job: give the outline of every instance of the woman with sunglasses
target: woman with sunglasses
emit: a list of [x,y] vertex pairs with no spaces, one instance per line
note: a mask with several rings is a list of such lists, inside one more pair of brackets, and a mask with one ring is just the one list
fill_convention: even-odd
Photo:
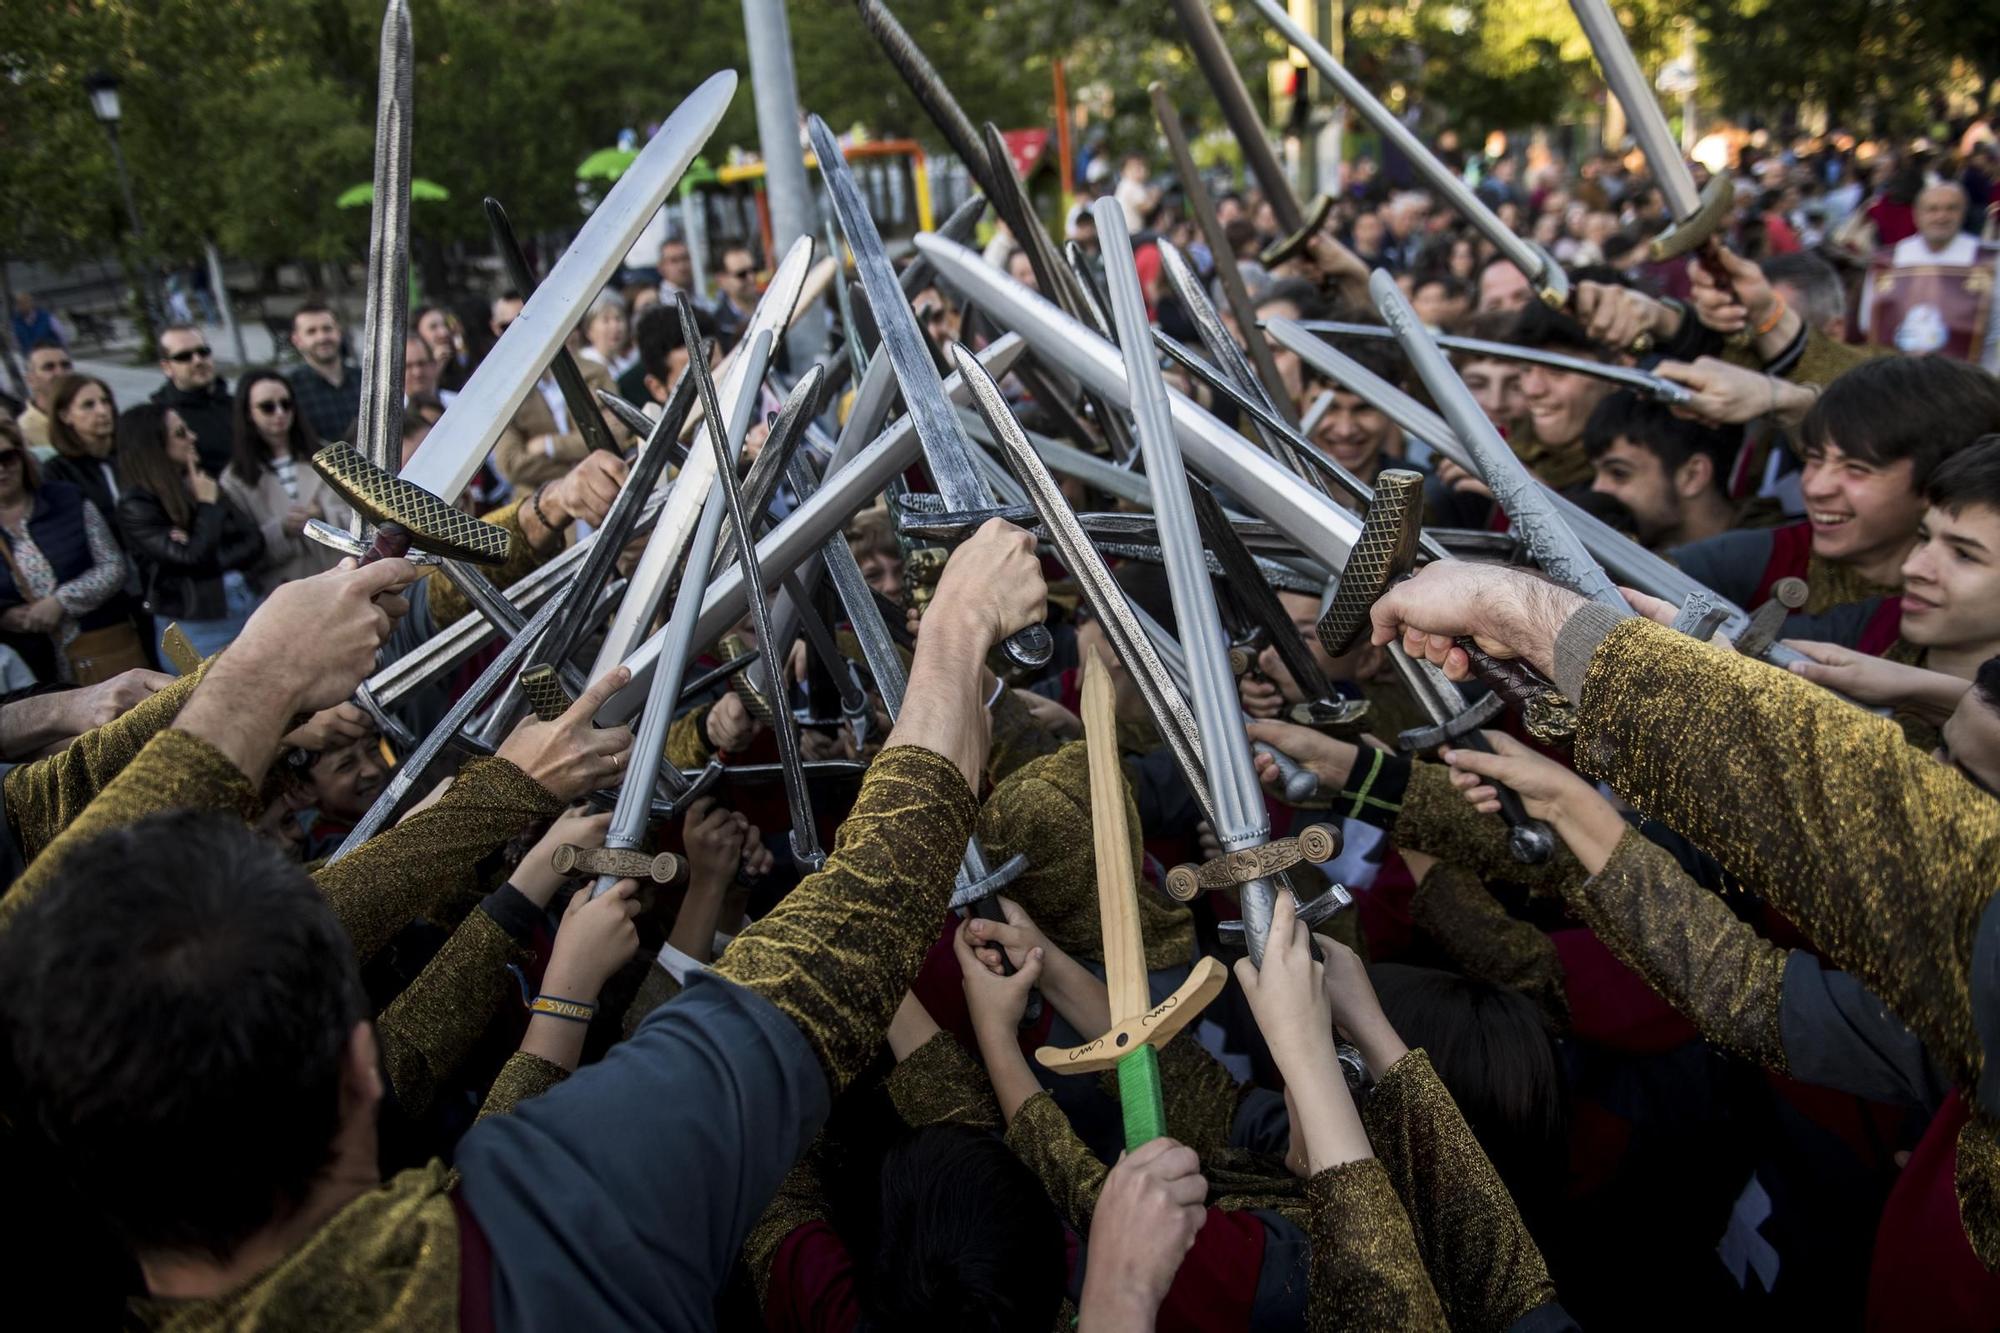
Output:
[[122,597],[126,566],[107,520],[75,485],[44,479],[15,422],[0,422],[0,639],[15,650],[40,680],[92,684],[130,668],[148,665],[142,645],[127,616]]
[[204,659],[232,642],[258,601],[246,575],[260,565],[265,545],[257,523],[233,502],[199,463],[195,433],[174,409],[148,403],[126,411],[119,417],[117,456],[124,492],[119,501],[117,518],[128,552],[139,570],[146,608],[154,618],[155,643],[170,623],[177,623]]
[[[93,376],[77,374],[64,377],[55,384],[51,400],[49,435],[57,456],[44,467],[45,479],[75,485],[109,523],[113,523],[121,487],[114,459],[117,418],[115,399],[107,383]],[[113,536],[122,542],[113,526]]]
[[348,505],[326,485],[309,463],[320,444],[309,422],[297,410],[290,382],[274,369],[257,368],[244,373],[236,391],[232,461],[220,480],[223,492],[258,525],[264,544],[263,562],[251,573],[256,591],[262,596],[282,582],[318,574],[338,563],[338,553],[304,535],[307,522],[315,518],[345,528],[352,514]]

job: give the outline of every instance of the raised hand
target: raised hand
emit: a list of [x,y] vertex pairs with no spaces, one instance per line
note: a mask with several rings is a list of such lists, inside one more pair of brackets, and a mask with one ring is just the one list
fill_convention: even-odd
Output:
[[1206,1218],[1207,1185],[1195,1150],[1162,1136],[1121,1157],[1106,1178],[1093,1212],[1089,1236],[1090,1256],[1081,1303],[1079,1327],[1087,1333],[1152,1329],[1160,1306]]
[[292,714],[314,713],[346,701],[376,666],[376,653],[408,606],[399,593],[416,578],[416,568],[403,559],[384,559],[359,568],[349,559],[327,573],[281,584],[262,603],[216,665],[245,670],[261,689],[279,691]]
[[704,734],[712,750],[719,754],[739,753],[747,748],[757,735],[762,723],[750,713],[739,696],[732,690],[722,694],[710,708],[703,722]]
[[977,957],[969,922],[965,922],[954,934],[954,949],[960,965],[963,986],[973,1026],[983,1046],[989,1041],[1013,1043],[1028,1000],[1042,969],[1043,953],[1039,948],[1028,951],[1014,976],[1006,976],[990,971]]
[[943,571],[925,617],[926,629],[934,630],[945,621],[971,634],[989,648],[1018,631],[1043,620],[1047,610],[1047,590],[1033,534],[997,518],[988,521],[953,552]]
[[513,763],[560,800],[568,803],[599,787],[614,786],[622,780],[633,739],[630,727],[596,728],[592,722],[595,713],[629,678],[629,669],[617,667],[589,686],[560,718],[547,723],[528,717],[501,745],[496,755]]

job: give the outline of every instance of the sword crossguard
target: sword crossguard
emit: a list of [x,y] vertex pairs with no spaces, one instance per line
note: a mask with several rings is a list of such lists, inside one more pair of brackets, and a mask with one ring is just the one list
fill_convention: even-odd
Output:
[[1795,577],[1787,577],[1776,581],[1772,588],[1772,596],[1751,614],[1749,626],[1735,640],[1738,651],[1749,656],[1762,657],[1776,640],[1788,615],[1806,605],[1809,598],[1809,587],[1805,580]]
[[1337,736],[1350,736],[1358,733],[1366,726],[1372,711],[1372,704],[1367,699],[1337,699],[1333,700],[1310,700],[1290,706],[1286,712],[1287,721]]
[[1022,874],[1029,864],[1025,854],[1016,854],[981,878],[955,891],[947,906],[954,911],[963,910],[1000,892]]
[[371,555],[400,555],[410,548],[482,564],[503,565],[513,540],[508,530],[474,517],[446,501],[373,465],[349,444],[335,443],[320,449],[311,462],[328,484],[379,530]]
[[678,882],[688,870],[688,860],[672,853],[649,854],[636,849],[619,849],[562,844],[553,853],[552,864],[561,875],[593,876],[610,875],[619,879],[630,878],[665,886]]
[[1177,989],[1164,1000],[1143,1013],[1119,1018],[1110,1030],[1082,1046],[1063,1048],[1044,1046],[1035,1051],[1036,1061],[1051,1071],[1075,1074],[1091,1073],[1113,1068],[1142,1045],[1162,1047],[1200,1014],[1228,982],[1228,969],[1218,958],[1204,956]]
[[163,632],[160,645],[163,658],[178,676],[190,676],[199,669],[202,659],[178,623],[169,624]]
[[555,722],[566,713],[574,702],[561,682],[560,675],[554,665],[544,663],[529,667],[519,676],[519,684],[531,710],[540,722]]
[[1192,901],[1200,892],[1226,889],[1279,874],[1301,863],[1323,864],[1339,853],[1342,839],[1336,827],[1314,823],[1295,836],[1274,840],[1259,846],[1226,853],[1202,863],[1178,865],[1168,872],[1165,886],[1170,897],[1182,902]]
[[1485,726],[1507,706],[1507,701],[1497,692],[1488,692],[1475,702],[1467,706],[1464,712],[1444,723],[1410,728],[1399,734],[1398,743],[1404,750],[1419,754],[1431,753]]
[[1734,180],[1726,173],[1717,173],[1702,192],[1698,209],[1689,218],[1677,219],[1673,225],[1653,238],[1648,247],[1649,258],[1654,262],[1668,260],[1700,249],[1715,236],[1734,208]]

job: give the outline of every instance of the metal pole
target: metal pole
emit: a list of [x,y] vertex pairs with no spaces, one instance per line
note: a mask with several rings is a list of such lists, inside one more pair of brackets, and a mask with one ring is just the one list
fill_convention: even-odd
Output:
[[227,292],[221,258],[213,242],[204,240],[205,259],[209,274],[212,293],[227,337],[231,340],[237,366],[242,367],[250,364],[242,331],[234,316],[232,306]]
[[[775,253],[786,254],[797,238],[813,234],[816,211],[801,152],[801,121],[785,0],[743,0],[752,91],[760,145],[766,166],[766,190],[770,207]],[[816,360],[825,343],[823,326],[796,319],[784,340],[794,373]]]

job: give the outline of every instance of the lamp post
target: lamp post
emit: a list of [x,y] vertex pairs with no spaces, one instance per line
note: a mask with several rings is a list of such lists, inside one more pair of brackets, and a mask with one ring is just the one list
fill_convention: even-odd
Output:
[[123,151],[119,128],[122,112],[119,90],[120,82],[116,76],[100,71],[87,77],[84,84],[94,115],[104,127],[110,143],[115,167],[131,230],[133,245],[140,257],[134,285],[139,292],[142,328],[149,351],[157,339],[154,321],[154,297],[149,266],[144,259],[144,230],[136,204]]

